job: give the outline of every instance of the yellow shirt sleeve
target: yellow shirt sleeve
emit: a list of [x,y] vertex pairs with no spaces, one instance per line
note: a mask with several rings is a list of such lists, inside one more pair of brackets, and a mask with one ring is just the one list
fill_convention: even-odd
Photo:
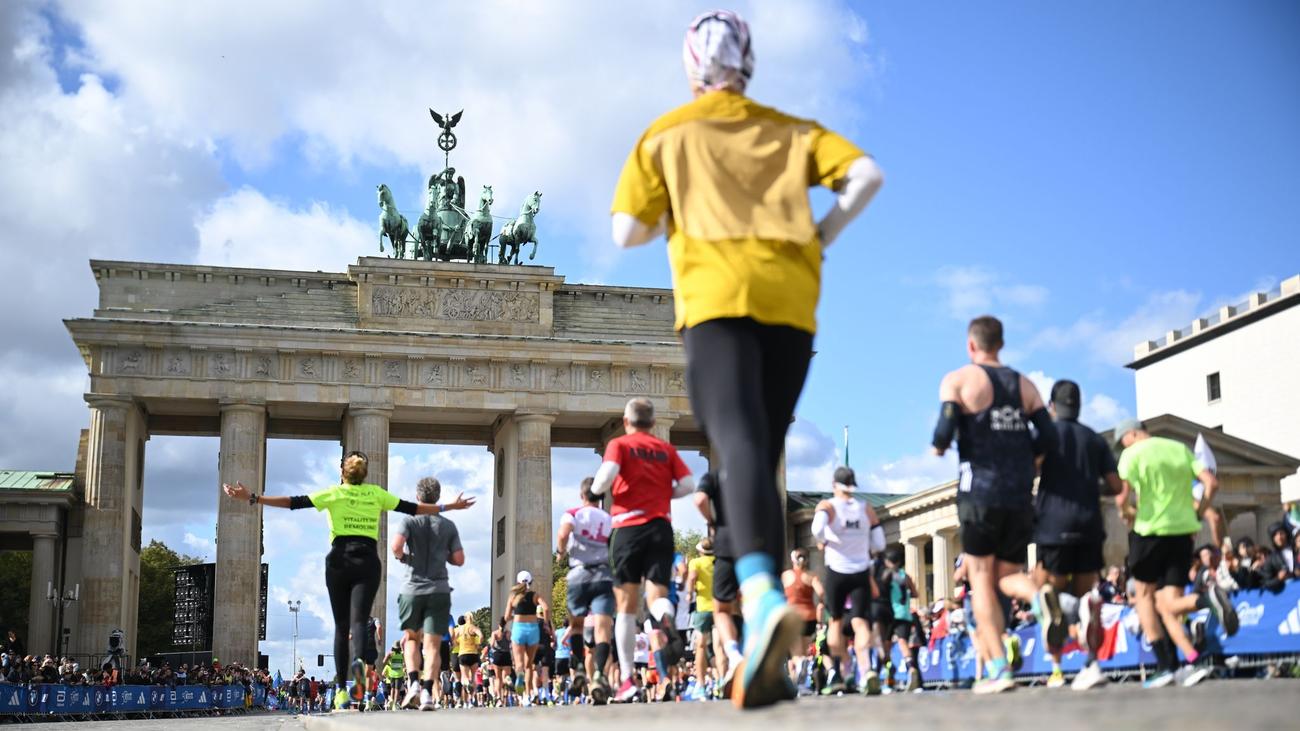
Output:
[[809,150],[810,154],[809,167],[809,186],[821,185],[832,190],[838,190],[847,173],[849,166],[856,160],[867,155],[861,149],[837,133],[818,126],[810,131]]
[[380,494],[380,500],[382,509],[386,511],[392,511],[396,509],[400,500],[398,496],[393,493],[387,491],[380,487],[376,487]]
[[655,226],[668,209],[669,203],[668,193],[661,170],[648,147],[648,137],[642,137],[625,162],[617,184],[611,211],[625,213],[633,216],[649,227]]

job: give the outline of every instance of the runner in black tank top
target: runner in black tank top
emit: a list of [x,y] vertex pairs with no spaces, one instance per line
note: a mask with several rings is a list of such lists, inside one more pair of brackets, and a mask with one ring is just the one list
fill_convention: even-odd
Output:
[[1019,372],[1005,366],[979,365],[992,383],[993,400],[989,407],[972,414],[960,413],[957,444],[960,461],[959,501],[972,501],[979,505],[1016,510],[1029,508],[1032,498],[1032,486],[1035,475],[1034,448],[1023,409]]
[[940,389],[942,409],[932,442],[935,454],[942,456],[956,436],[960,460],[957,505],[963,550],[967,557],[978,646],[987,661],[988,681],[976,683],[976,692],[1001,692],[1016,687],[1001,640],[1005,624],[996,600],[998,592],[1030,604],[1047,639],[1056,640],[1064,627],[1055,591],[1049,583],[1040,590],[1023,570],[1034,527],[1032,487],[1037,468],[1036,457],[1056,448],[1056,432],[1036,387],[1018,373],[1000,363],[997,356],[1003,344],[1001,322],[986,315],[970,322],[967,348],[972,364],[946,375]]

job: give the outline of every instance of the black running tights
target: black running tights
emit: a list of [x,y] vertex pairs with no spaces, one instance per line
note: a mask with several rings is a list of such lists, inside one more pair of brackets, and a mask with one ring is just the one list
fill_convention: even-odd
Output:
[[688,391],[695,416],[718,454],[712,455],[721,483],[722,507],[736,559],[755,551],[770,554],[778,571],[784,564],[785,521],[775,480],[787,432],[808,371],[812,350],[813,334],[790,327],[765,325],[748,318],[710,320],[684,330],[683,338],[687,356]]
[[325,579],[334,621],[334,657],[339,688],[346,682],[348,665],[356,657],[372,663],[374,638],[368,637],[368,621],[373,603],[377,594],[383,569],[378,557],[376,543],[370,540],[341,538],[337,541],[326,558]]

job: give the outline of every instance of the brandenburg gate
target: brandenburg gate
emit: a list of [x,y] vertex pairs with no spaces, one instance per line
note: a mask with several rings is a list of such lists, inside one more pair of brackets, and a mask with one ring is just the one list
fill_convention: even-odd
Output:
[[[72,652],[98,653],[112,629],[126,630],[129,654],[135,656],[145,442],[152,434],[220,436],[219,479],[209,492],[218,509],[213,653],[224,662],[254,663],[257,658],[257,615],[262,547],[262,507],[219,498],[219,483],[240,481],[260,492],[264,487],[267,438],[328,439],[370,455],[370,481],[386,488],[389,443],[483,444],[496,457],[492,517],[491,598],[497,616],[517,569],[530,569],[545,597],[550,593],[552,529],[552,446],[599,449],[621,431],[621,409],[631,395],[649,396],[658,410],[657,434],[684,449],[706,449],[705,439],[692,419],[685,390],[684,354],[672,329],[673,305],[669,290],[571,284],[548,267],[365,258],[343,274],[92,260],[100,301],[92,316],[65,321],[89,371],[89,410],[80,604]],[[384,618],[386,586],[382,586],[373,612]]]

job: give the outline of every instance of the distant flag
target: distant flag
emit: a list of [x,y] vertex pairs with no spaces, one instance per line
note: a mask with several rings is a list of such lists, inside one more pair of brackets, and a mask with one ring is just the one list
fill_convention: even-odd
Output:
[[271,687],[278,689],[283,682],[282,676],[280,671],[278,668],[273,680],[273,686]]
[[849,449],[849,426],[845,425],[843,430],[844,452],[844,466],[850,466]]
[[[1211,472],[1217,474],[1217,463],[1214,455],[1208,444],[1202,434],[1198,433],[1193,450],[1194,457],[1199,463]],[[1192,487],[1193,494],[1198,501],[1203,494],[1204,487],[1199,480],[1194,480]]]

